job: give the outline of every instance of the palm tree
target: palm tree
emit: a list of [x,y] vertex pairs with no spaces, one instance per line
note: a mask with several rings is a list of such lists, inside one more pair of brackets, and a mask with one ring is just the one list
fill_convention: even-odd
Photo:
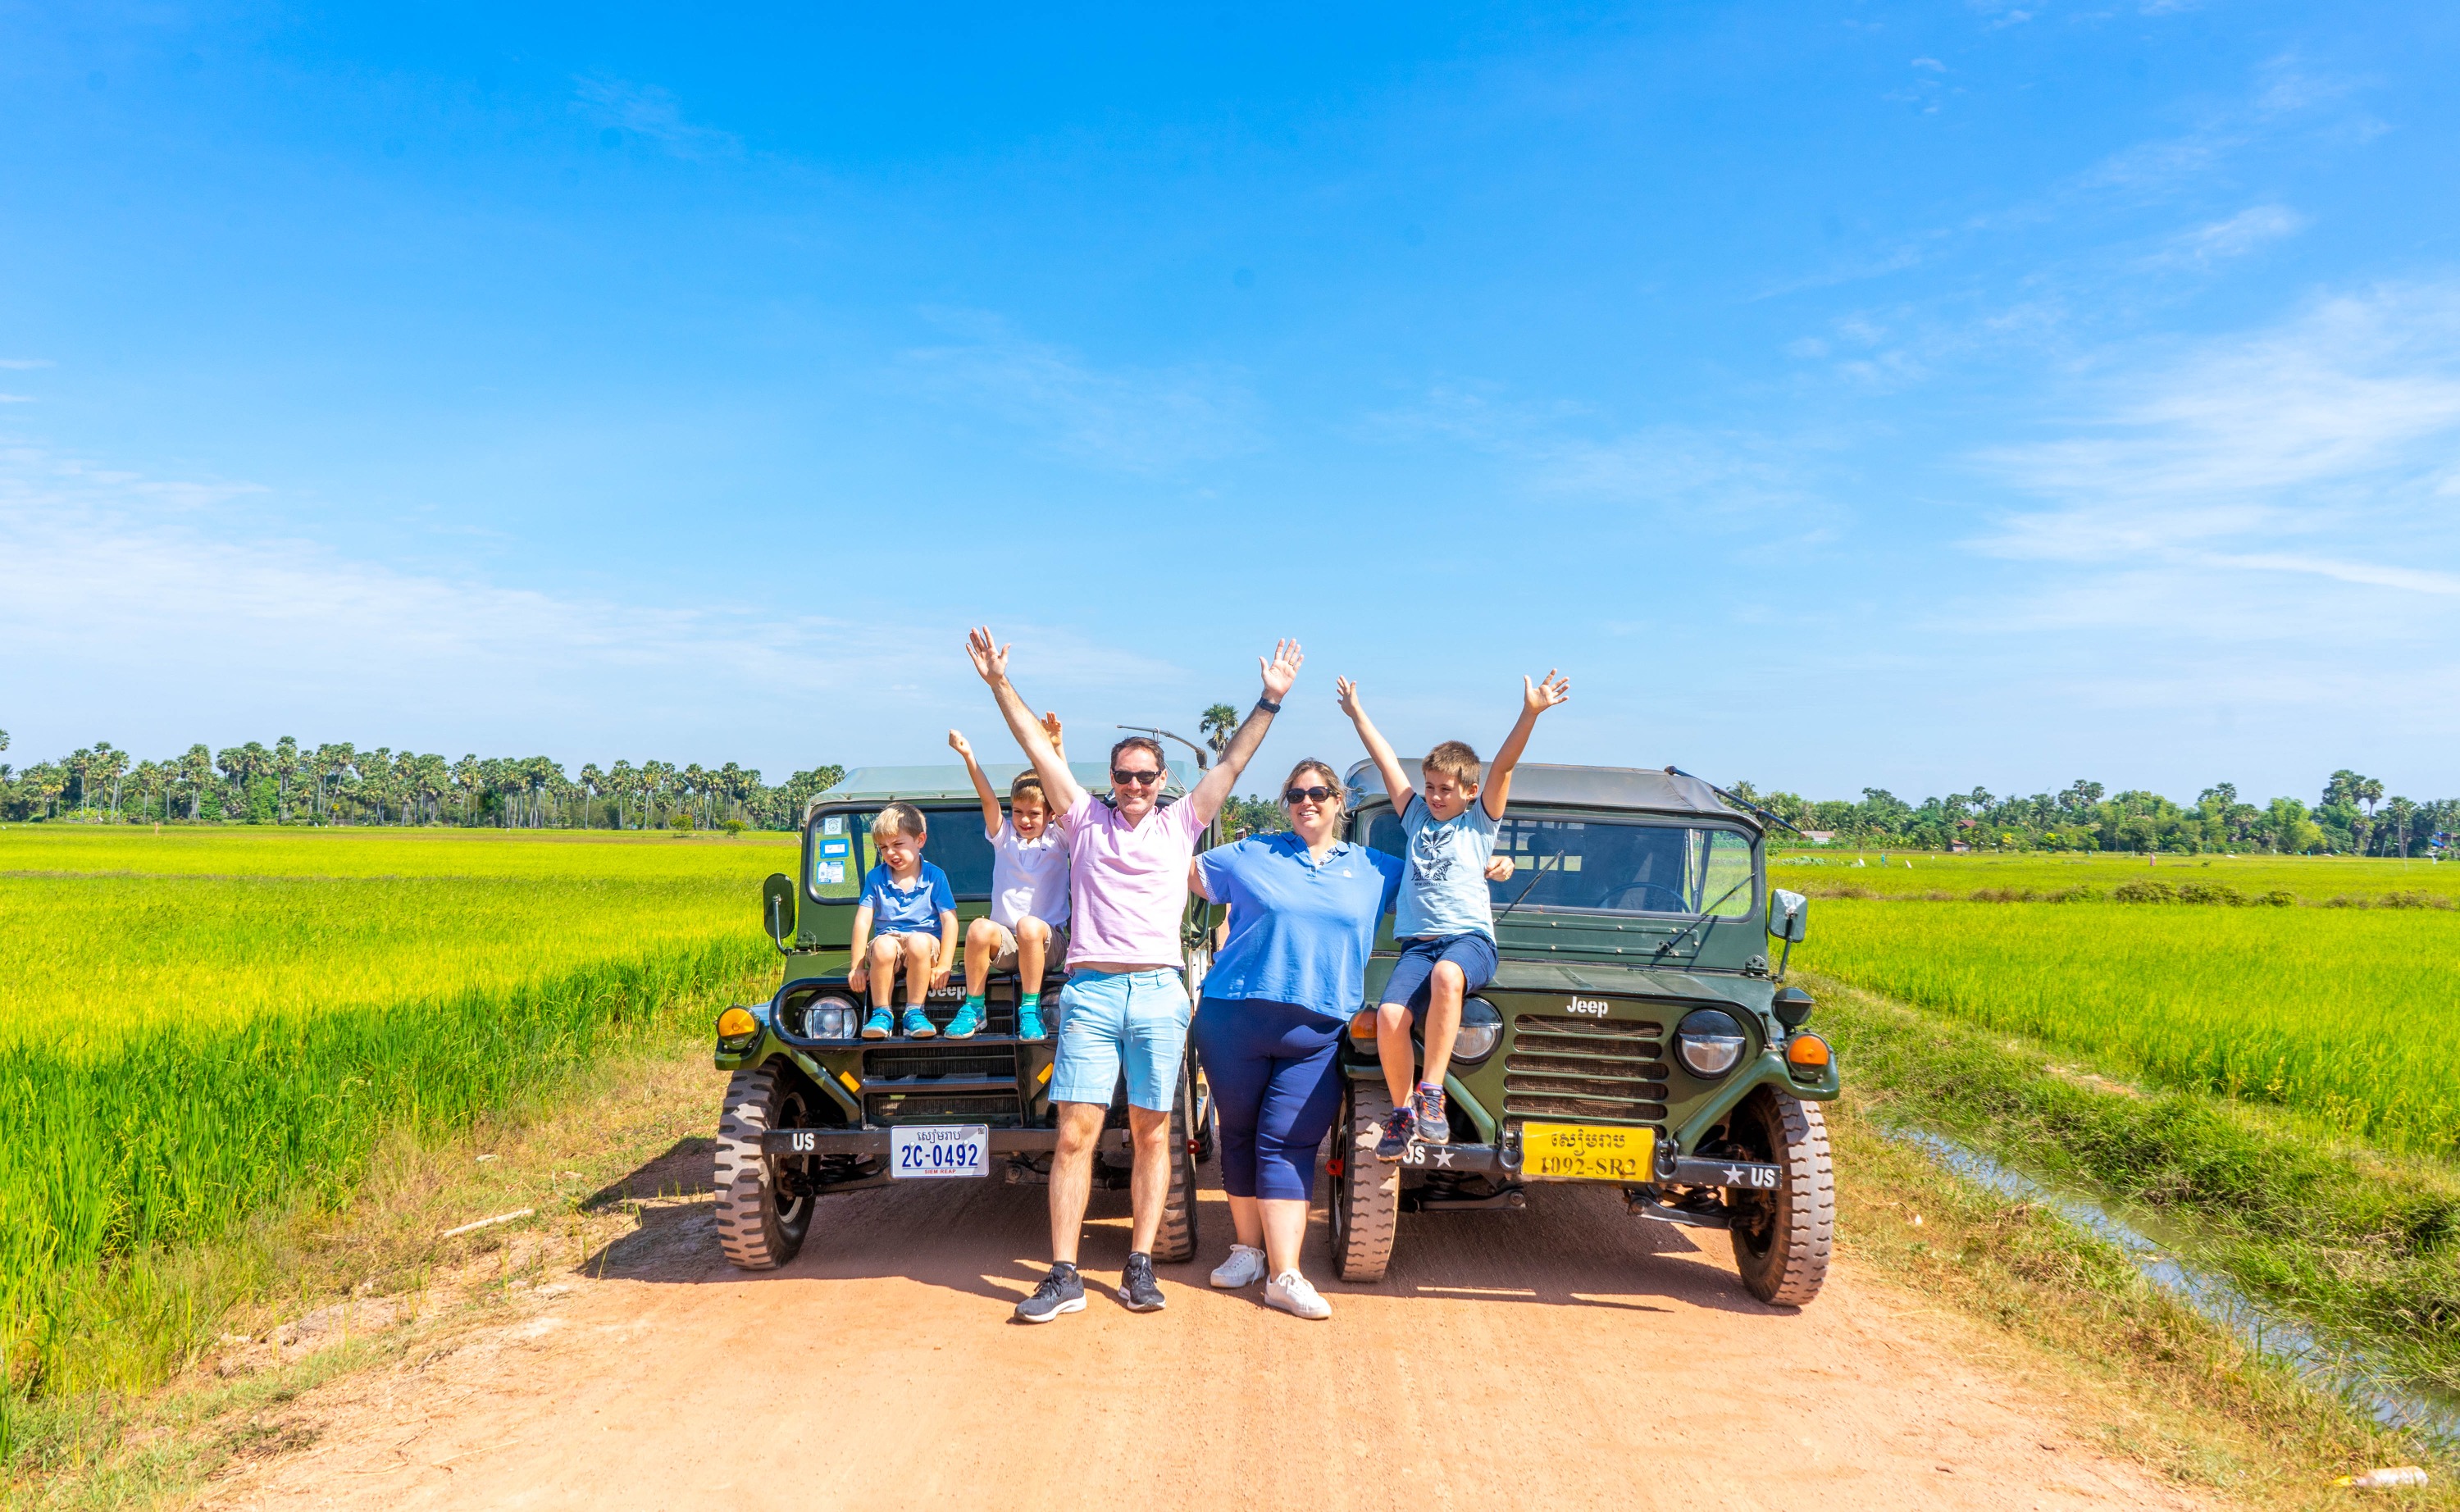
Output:
[[1239,711],[1229,704],[1217,702],[1206,709],[1198,719],[1199,732],[1216,755],[1223,752],[1235,733],[1239,720]]

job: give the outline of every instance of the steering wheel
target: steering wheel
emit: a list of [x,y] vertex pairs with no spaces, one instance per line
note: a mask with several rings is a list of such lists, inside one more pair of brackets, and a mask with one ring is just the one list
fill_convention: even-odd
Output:
[[1601,902],[1600,906],[1608,910],[1683,912],[1689,911],[1680,893],[1660,884],[1636,884],[1617,889]]

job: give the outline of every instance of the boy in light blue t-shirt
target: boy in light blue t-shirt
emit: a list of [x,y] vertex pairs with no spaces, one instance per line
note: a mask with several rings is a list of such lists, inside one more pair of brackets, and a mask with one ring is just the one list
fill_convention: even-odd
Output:
[[[1481,764],[1467,743],[1447,740],[1431,749],[1422,764],[1423,792],[1413,792],[1390,747],[1366,714],[1352,680],[1337,679],[1337,692],[1402,819],[1408,845],[1393,930],[1403,948],[1378,1008],[1378,1049],[1394,1109],[1375,1152],[1384,1162],[1400,1161],[1411,1140],[1441,1144],[1451,1138],[1443,1087],[1466,996],[1491,982],[1497,964],[1487,873],[1515,768],[1541,713],[1569,699],[1569,681],[1552,671],[1539,682],[1524,679],[1524,707],[1481,784]],[[1419,1012],[1425,1013],[1425,1071],[1418,1073],[1410,1030]]]
[[901,1032],[907,1038],[927,1038],[937,1034],[924,1007],[928,991],[946,985],[956,958],[958,933],[952,890],[943,870],[921,857],[928,834],[923,815],[914,805],[900,801],[885,805],[869,832],[880,862],[867,872],[854,924],[848,986],[858,992],[869,988],[873,1009],[860,1033],[868,1040],[891,1035],[894,982],[901,967],[908,995]]

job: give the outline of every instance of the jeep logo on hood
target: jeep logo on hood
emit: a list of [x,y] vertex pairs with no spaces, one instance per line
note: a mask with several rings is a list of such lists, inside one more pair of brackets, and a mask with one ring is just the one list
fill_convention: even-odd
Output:
[[1610,1007],[1603,1000],[1587,1000],[1575,997],[1567,1002],[1566,1011],[1571,1013],[1602,1017],[1607,1015]]

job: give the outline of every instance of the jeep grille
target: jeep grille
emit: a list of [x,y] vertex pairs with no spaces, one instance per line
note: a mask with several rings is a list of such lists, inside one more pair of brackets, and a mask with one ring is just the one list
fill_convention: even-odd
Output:
[[1013,1079],[1016,1073],[1015,1051],[1005,1045],[972,1047],[957,1042],[948,1044],[865,1049],[863,1062],[865,1080],[951,1077]]
[[1665,1116],[1668,1068],[1664,1059],[1664,1025],[1653,1022],[1522,1014],[1514,1019],[1514,1039],[1505,1062],[1505,1118],[1573,1118],[1622,1123],[1661,1123]]
[[874,1095],[865,1098],[866,1121],[875,1125],[933,1121],[980,1123],[997,1127],[1017,1127],[1021,1120],[1019,1099],[1012,1094],[945,1094],[917,1093]]

